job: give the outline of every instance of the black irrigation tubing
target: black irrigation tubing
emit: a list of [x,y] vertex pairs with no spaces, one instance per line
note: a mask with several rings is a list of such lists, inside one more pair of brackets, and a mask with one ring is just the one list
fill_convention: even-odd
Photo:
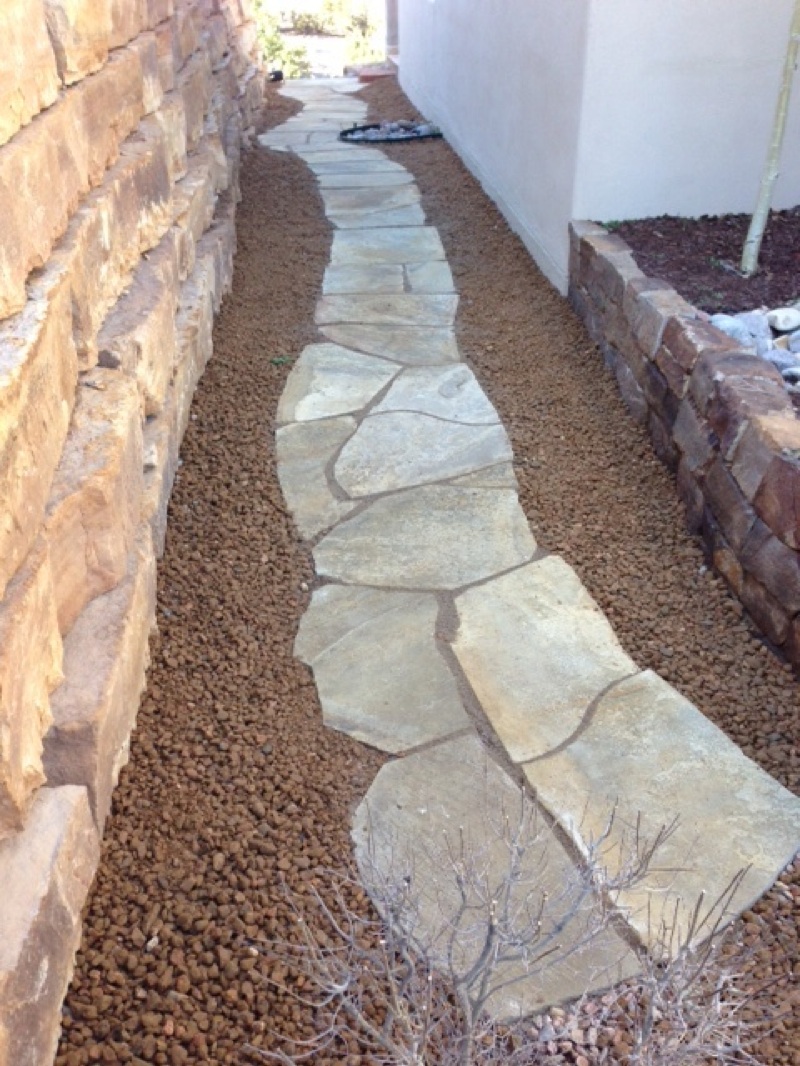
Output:
[[383,129],[384,123],[372,123],[374,124],[358,125],[339,132],[339,140],[348,143],[364,144],[387,143],[401,143],[405,141],[417,141],[442,138],[442,132],[432,127],[426,127],[426,132],[420,133],[416,132],[416,127],[398,128],[386,132],[385,136],[354,137],[353,134]]

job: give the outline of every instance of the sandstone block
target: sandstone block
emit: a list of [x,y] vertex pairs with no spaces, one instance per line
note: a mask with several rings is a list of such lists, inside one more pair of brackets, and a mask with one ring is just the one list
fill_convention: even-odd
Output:
[[728,398],[733,399],[735,392],[742,392],[742,403],[737,406],[754,414],[765,414],[792,409],[778,370],[751,353],[734,350],[705,350],[698,359],[690,379],[690,391],[700,414],[706,414],[714,401],[717,421],[725,421],[723,414]]
[[0,147],[8,141],[39,112],[54,103],[58,95],[59,85],[56,63],[48,36],[42,0],[5,0],[0,9],[0,39],[3,43],[3,60],[0,66]]
[[149,528],[140,528],[136,544],[127,561],[126,576],[117,587],[89,603],[75,622],[64,643],[64,682],[52,697],[53,723],[45,739],[44,763],[49,785],[83,785],[88,790],[92,811],[100,833],[110,809],[112,793],[121,768],[127,763],[129,739],[135,723],[149,659],[149,637],[155,615],[155,564]]
[[175,316],[178,292],[178,268],[173,237],[169,234],[148,257],[140,261],[129,286],[108,315],[98,335],[99,362],[102,366],[117,369],[133,377],[137,383],[144,417],[156,414],[162,407],[172,372],[176,353]]
[[198,145],[203,135],[205,115],[211,99],[212,85],[212,72],[209,58],[205,52],[199,52],[188,62],[178,77],[177,91],[182,94],[185,116],[187,149],[190,151]]
[[3,904],[0,921],[0,1066],[42,1066],[53,1061],[60,1029],[62,1001],[66,993],[81,932],[81,912],[99,860],[99,840],[91,817],[85,788],[69,787],[40,789],[23,831],[0,844],[0,883],[3,887]]
[[790,617],[781,602],[767,590],[763,584],[751,574],[744,571],[738,594],[742,602],[759,628],[773,643],[779,646],[783,645],[789,635],[790,627]]
[[178,5],[172,18],[172,43],[174,63],[176,72],[182,70],[189,58],[193,56],[200,46],[199,25],[193,8],[186,3]]
[[681,459],[678,465],[677,474],[677,490],[685,508],[687,529],[693,533],[698,533],[702,527],[705,502],[703,494],[685,460]]
[[691,373],[700,355],[707,351],[730,351],[736,349],[736,344],[732,339],[703,320],[696,317],[674,316],[666,324],[662,341],[662,345],[685,372]]
[[174,0],[148,0],[148,24],[152,27],[158,26],[165,20],[171,18],[174,11]]
[[713,563],[715,568],[722,576],[736,595],[741,598],[744,579],[744,571],[735,554],[721,536],[716,538],[716,542],[713,551]]
[[772,534],[771,530],[757,517],[742,548],[740,559],[744,568],[752,577],[756,578],[781,605],[790,617],[800,611],[800,558],[797,553]]
[[217,70],[225,63],[230,51],[230,45],[227,27],[224,16],[217,14],[206,21],[203,31],[203,41],[209,55],[213,70]]
[[622,305],[623,315],[630,331],[630,324],[634,319],[637,313],[637,302],[643,294],[656,292],[663,293],[674,292],[668,283],[660,279],[642,275],[629,279],[626,285]]
[[[143,108],[141,64],[137,52],[123,49],[98,73],[81,81],[0,151],[0,190],[7,190],[2,195],[3,225],[0,229],[0,320],[25,306],[25,282],[32,270],[44,266],[57,240],[64,234],[71,216],[88,190],[99,183],[106,169],[116,159],[122,142],[138,124]],[[30,204],[37,204],[37,210],[31,213]]]
[[569,225],[569,239],[570,243],[569,264],[569,276],[571,285],[581,289],[584,283],[580,273],[582,242],[585,237],[599,237],[605,235],[607,231],[599,224],[584,220],[573,220]]
[[174,183],[185,175],[187,166],[186,119],[183,96],[176,90],[165,95],[161,108],[142,126],[146,128],[148,123],[154,123],[160,128],[166,141],[169,178]]
[[22,312],[0,324],[0,598],[30,550],[41,525],[53,476],[59,462],[68,427],[76,389],[77,359],[72,333],[71,292],[63,274],[39,279],[31,287],[31,297]]
[[755,521],[756,514],[741,492],[736,482],[720,459],[715,459],[706,473],[704,488],[706,499],[717,522],[725,538],[736,553],[740,552]]
[[679,455],[674,443],[670,430],[667,424],[652,407],[648,413],[647,424],[654,450],[659,459],[672,471],[676,470],[679,460]]
[[62,644],[57,622],[50,557],[45,544],[39,541],[8,588],[0,607],[0,839],[21,830],[35,793],[45,780],[42,764],[42,740],[51,722],[50,693],[61,680]]
[[714,435],[708,424],[697,415],[688,397],[681,403],[673,429],[673,440],[682,455],[687,469],[696,476],[702,477],[715,457],[716,451]]
[[195,154],[189,159],[187,174],[175,187],[173,195],[174,211],[173,217],[178,236],[178,250],[180,277],[184,281],[194,268],[196,245],[210,225],[214,215],[216,195],[215,183],[211,173],[210,159],[205,153]]
[[178,463],[178,448],[174,428],[178,422],[175,413],[177,404],[176,389],[182,387],[180,382],[170,386],[164,407],[160,415],[147,420],[143,430],[144,446],[144,491],[142,505],[142,520],[148,523],[152,536],[155,555],[158,559],[164,554],[168,507]]
[[89,601],[113,588],[124,577],[139,521],[143,487],[142,437],[139,394],[134,381],[113,372],[97,369],[82,379],[69,433],[48,504],[45,533],[50,549],[57,614],[61,634],[66,634]]
[[757,417],[749,420],[736,443],[731,459],[731,472],[748,500],[754,502],[757,512],[768,526],[791,548],[800,549],[800,533],[798,511],[798,476],[800,472],[800,422],[792,415],[777,414]]
[[176,74],[172,38],[173,33],[172,18],[159,24],[155,29],[159,66],[159,72],[162,88],[165,93],[169,93],[174,87]]
[[632,336],[642,352],[651,360],[661,344],[664,330],[670,317],[677,315],[689,316],[694,310],[691,305],[671,289],[654,288],[642,291],[634,301],[629,321]]
[[130,49],[138,53],[142,73],[143,113],[148,116],[157,110],[161,104],[164,94],[161,79],[158,47],[155,33],[150,32],[139,35],[131,44]]
[[741,368],[737,375],[722,375],[717,380],[707,408],[707,418],[719,438],[723,454],[727,456],[752,416],[776,413],[783,413],[791,417],[792,407],[779,371],[763,360],[753,357],[753,366]]
[[70,85],[101,68],[107,59],[111,29],[111,0],[44,0],[48,30],[54,51],[60,78],[65,85]]
[[111,15],[110,48],[115,49],[127,44],[149,27],[149,17],[148,0],[110,0]]

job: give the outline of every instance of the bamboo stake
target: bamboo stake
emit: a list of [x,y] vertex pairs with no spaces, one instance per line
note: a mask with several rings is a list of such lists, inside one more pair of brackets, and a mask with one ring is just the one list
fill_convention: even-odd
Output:
[[758,199],[744,245],[740,268],[744,276],[752,276],[757,269],[759,252],[770,209],[775,182],[779,174],[779,166],[786,125],[793,78],[797,63],[800,40],[800,0],[795,0],[788,45],[769,149],[763,172]]

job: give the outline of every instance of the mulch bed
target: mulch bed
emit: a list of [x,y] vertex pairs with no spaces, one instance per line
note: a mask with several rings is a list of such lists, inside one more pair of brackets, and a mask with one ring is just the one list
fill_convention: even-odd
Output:
[[800,206],[789,210],[771,213],[761,247],[757,272],[748,279],[739,273],[742,249],[750,222],[749,215],[704,216],[693,220],[668,216],[610,224],[611,228],[630,245],[640,268],[648,275],[666,280],[692,304],[709,313],[750,311],[764,307],[770,309],[796,303],[800,298]]
[[[166,554],[159,571],[159,636],[128,768],[123,771],[105,837],[103,859],[86,915],[84,938],[67,1004],[57,1066],[93,1063],[229,1064],[249,1062],[242,1049],[247,1042],[270,1042],[269,1031],[311,1034],[314,1020],[264,980],[280,975],[262,940],[291,937],[293,918],[281,884],[285,880],[302,907],[312,885],[326,892],[326,868],[340,868],[350,855],[350,817],[385,757],[323,726],[311,675],[292,657],[292,644],[313,577],[310,555],[290,524],[275,476],[273,433],[276,406],[292,359],[314,338],[313,313],[328,255],[330,234],[311,173],[291,155],[255,150],[246,155],[234,286],[215,327],[215,354],[196,395],[171,508]],[[607,614],[631,656],[675,684],[770,773],[800,791],[800,692],[791,672],[764,647],[719,579],[707,571],[700,544],[685,532],[673,483],[623,406],[598,354],[565,302],[541,276],[498,212],[445,143],[433,141],[384,149],[415,173],[429,220],[439,227],[460,295],[459,342],[513,438],[522,504],[542,545],[566,557]],[[740,922],[741,937],[756,950],[753,981],[775,980],[756,1008],[771,1019],[787,1009],[799,957],[800,865]],[[417,117],[392,79],[365,88],[373,120]],[[798,1012],[760,1046],[766,1063],[800,1065]],[[296,105],[272,94],[266,114],[269,126],[285,120]],[[315,1063],[361,1063],[354,1045],[314,1059]]]

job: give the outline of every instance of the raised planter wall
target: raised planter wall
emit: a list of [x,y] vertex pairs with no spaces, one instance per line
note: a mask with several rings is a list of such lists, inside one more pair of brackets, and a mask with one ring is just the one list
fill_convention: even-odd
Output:
[[603,354],[632,416],[648,428],[657,455],[674,472],[690,530],[702,534],[718,572],[724,577],[764,634],[795,664],[800,663],[800,424],[778,371],[759,357],[741,350],[664,282],[644,276],[625,242],[595,223],[577,222],[570,226],[569,299]]
[[232,278],[240,155],[262,101],[263,75],[255,63],[255,30],[245,0],[2,0],[0,15],[4,57],[0,69],[0,1066],[46,1066],[54,1058],[61,1008],[80,935],[81,909],[94,874],[114,784],[127,753],[148,663],[148,639],[154,626],[156,559],[163,547],[168,501],[193,391],[211,353],[213,317]]

